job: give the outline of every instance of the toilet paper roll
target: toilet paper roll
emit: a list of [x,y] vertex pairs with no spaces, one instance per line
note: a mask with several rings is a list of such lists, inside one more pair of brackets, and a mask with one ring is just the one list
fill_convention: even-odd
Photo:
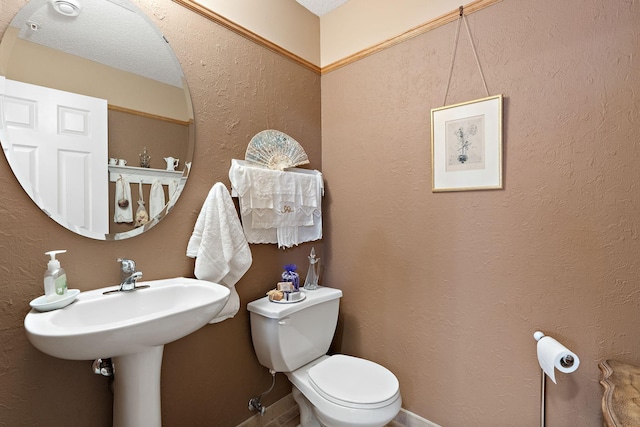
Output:
[[555,369],[564,373],[572,373],[578,369],[580,362],[578,356],[556,340],[548,336],[544,336],[538,339],[537,348],[537,355],[540,366],[547,376],[556,384],[555,373]]

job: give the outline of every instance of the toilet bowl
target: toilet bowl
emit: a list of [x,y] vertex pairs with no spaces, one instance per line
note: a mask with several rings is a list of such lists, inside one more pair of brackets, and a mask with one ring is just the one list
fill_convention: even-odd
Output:
[[[324,356],[292,372],[286,374],[294,388],[293,397],[301,408],[306,404],[310,413],[324,426],[339,427],[377,427],[384,426],[394,418],[400,410],[402,402],[396,377],[387,369],[368,360],[342,355]],[[312,416],[304,420],[305,411],[301,409],[301,425],[306,427],[303,421],[313,421]],[[296,399],[296,388],[301,395]]]
[[394,418],[400,410],[402,402],[397,378],[392,372],[380,365],[368,360],[340,354],[330,356],[326,354],[334,334],[337,323],[339,300],[342,295],[340,290],[320,286],[317,290],[304,292],[304,300],[294,303],[274,303],[266,297],[248,304],[250,314],[253,345],[261,365],[278,372],[284,372],[293,386],[292,394],[300,409],[301,427],[382,427]]

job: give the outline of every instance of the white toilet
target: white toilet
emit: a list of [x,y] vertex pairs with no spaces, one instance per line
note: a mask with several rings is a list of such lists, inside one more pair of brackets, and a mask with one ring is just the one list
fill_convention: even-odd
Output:
[[265,297],[247,304],[250,315],[253,345],[260,363],[273,371],[285,373],[293,385],[293,396],[300,407],[301,427],[382,427],[393,419],[400,410],[402,402],[397,378],[387,369],[371,361],[344,355],[326,355],[334,335],[337,323],[341,290],[320,286],[317,290],[303,291],[305,298],[298,302],[273,302]]

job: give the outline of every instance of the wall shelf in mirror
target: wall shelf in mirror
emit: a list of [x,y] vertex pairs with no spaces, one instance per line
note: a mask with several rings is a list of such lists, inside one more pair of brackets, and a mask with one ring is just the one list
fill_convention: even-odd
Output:
[[152,184],[157,180],[163,185],[169,185],[170,182],[188,178],[189,167],[186,167],[184,172],[182,171],[165,170],[159,169],[128,166],[108,165],[109,177],[110,182],[116,182],[119,176],[124,176],[130,184],[138,183],[147,184]]

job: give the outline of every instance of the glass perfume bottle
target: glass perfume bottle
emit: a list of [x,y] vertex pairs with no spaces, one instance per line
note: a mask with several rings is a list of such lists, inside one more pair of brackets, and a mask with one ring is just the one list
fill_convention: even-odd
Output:
[[146,147],[145,148],[144,146],[143,151],[140,155],[139,153],[140,163],[140,167],[147,168],[151,167],[150,166],[150,160],[151,156],[150,156]]
[[309,267],[304,284],[304,290],[315,290],[318,288],[319,270],[319,264],[320,258],[316,258],[315,249],[313,246],[309,258]]

